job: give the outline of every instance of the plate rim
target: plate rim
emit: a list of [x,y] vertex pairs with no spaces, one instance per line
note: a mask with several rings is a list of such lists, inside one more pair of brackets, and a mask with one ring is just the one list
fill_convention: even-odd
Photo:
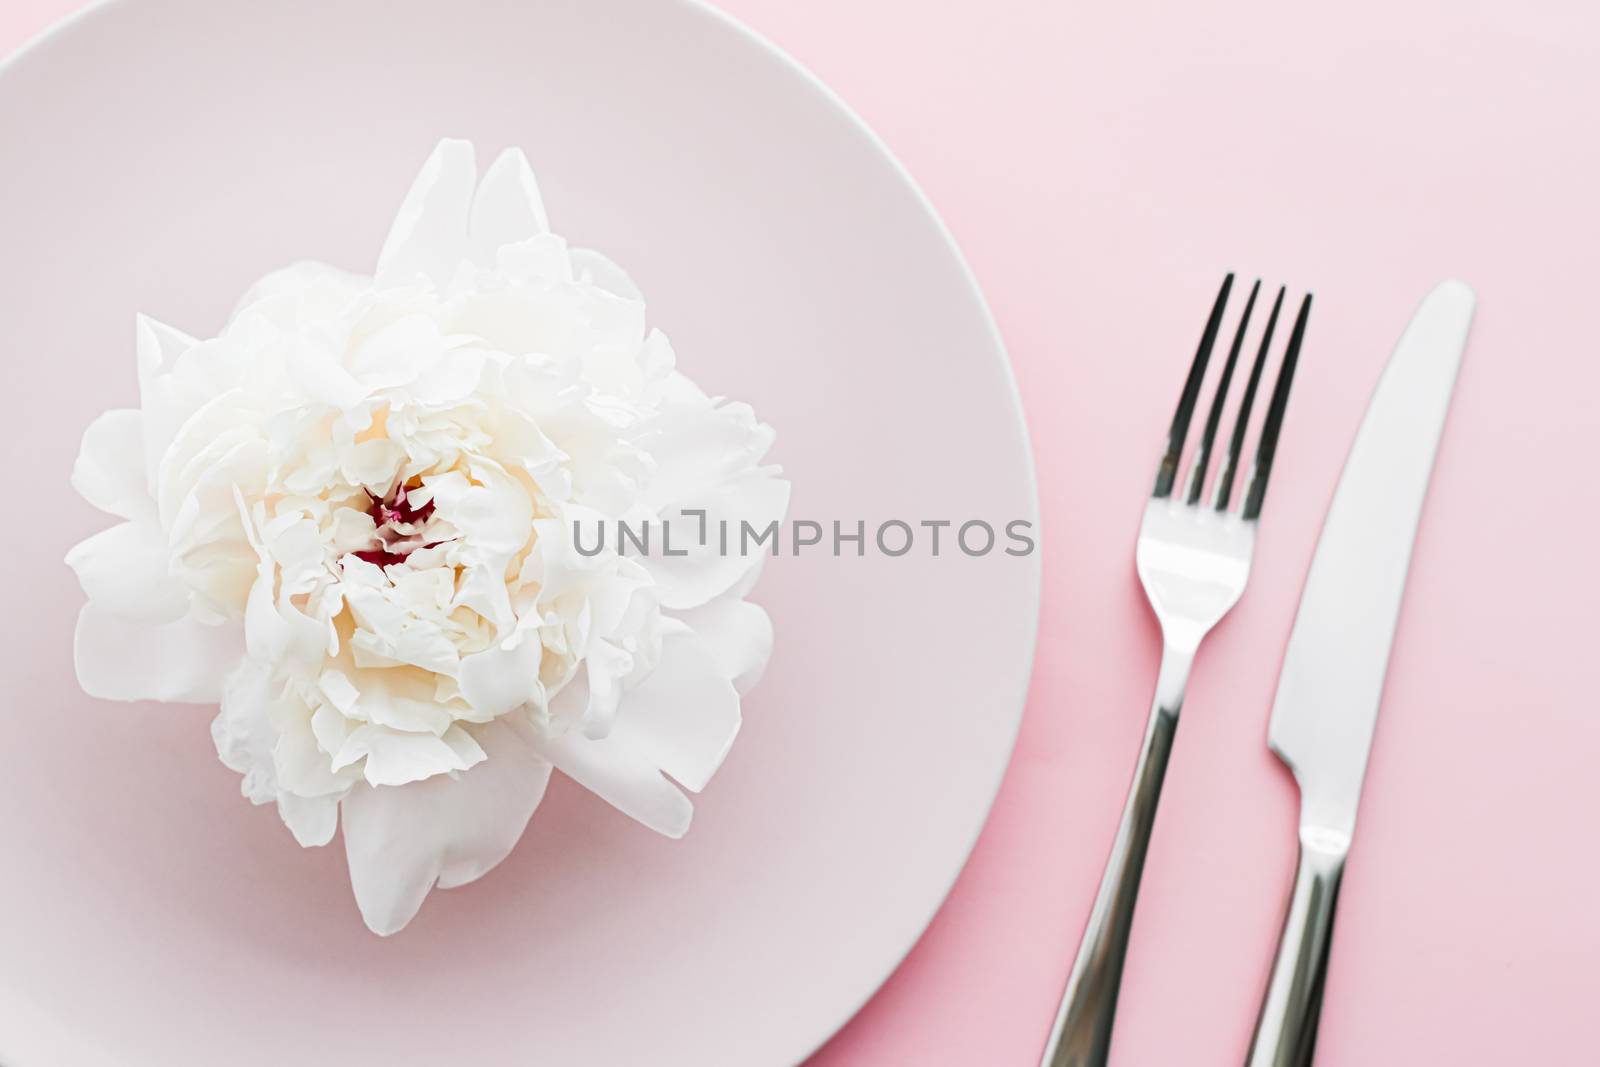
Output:
[[[888,166],[943,243],[980,314],[983,326],[996,356],[1019,437],[1025,484],[1025,515],[1038,534],[1036,550],[1027,559],[1029,634],[1019,690],[1014,697],[1017,708],[1005,747],[1006,755],[990,788],[980,819],[947,881],[938,894],[931,911],[918,920],[915,935],[846,1015],[830,1026],[796,1062],[796,1067],[813,1057],[866,1008],[922,941],[967,866],[988,822],[1013,759],[1027,705],[1037,653],[1043,584],[1042,563],[1045,542],[1040,513],[1037,468],[1020,389],[1005,340],[974,271],[947,224],[918,182],[885,141],[836,91],[796,58],[755,29],[706,0],[662,0],[721,24],[799,79],[829,110],[841,117],[856,135],[864,139],[877,157]],[[124,0],[96,0],[101,3],[116,3]]]

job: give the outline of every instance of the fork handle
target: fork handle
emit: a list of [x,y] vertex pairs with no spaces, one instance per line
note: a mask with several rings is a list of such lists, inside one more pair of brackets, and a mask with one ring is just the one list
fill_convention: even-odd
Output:
[[1314,831],[1302,831],[1297,873],[1272,970],[1247,1059],[1247,1067],[1311,1067],[1322,1004],[1335,910],[1344,866],[1346,843],[1345,839],[1324,839]]
[[1169,643],[1164,651],[1158,685],[1133,779],[1108,862],[1041,1061],[1041,1067],[1102,1067],[1107,1062],[1115,1009],[1139,885],[1194,650],[1175,647]]

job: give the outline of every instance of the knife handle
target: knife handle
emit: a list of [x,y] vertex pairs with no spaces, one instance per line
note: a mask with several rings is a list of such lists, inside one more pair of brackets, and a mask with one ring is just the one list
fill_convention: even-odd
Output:
[[1311,1067],[1321,1009],[1336,906],[1349,838],[1302,828],[1297,873],[1271,973],[1245,1067]]
[[1108,1057],[1114,1017],[1137,895],[1194,650],[1168,644],[1164,650],[1161,672],[1141,751],[1112,849],[1041,1062],[1041,1067],[1104,1067]]

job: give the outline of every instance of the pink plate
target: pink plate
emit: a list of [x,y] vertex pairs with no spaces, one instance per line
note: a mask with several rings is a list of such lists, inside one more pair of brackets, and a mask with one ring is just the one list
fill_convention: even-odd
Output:
[[749,400],[778,430],[777,455],[795,484],[792,517],[873,529],[883,520],[1034,520],[1036,508],[1027,440],[1003,350],[979,292],[942,225],[884,148],[817,82],[745,30],[694,3],[629,0],[511,4],[489,0],[126,0],[101,4],[0,70],[0,283],[5,321],[8,560],[3,635],[7,720],[0,760],[0,1061],[9,1067],[333,1064],[790,1065],[806,1056],[865,1002],[919,936],[963,865],[997,789],[1019,722],[1037,621],[1038,558],[917,549],[900,558],[815,551],[773,559],[757,596],[774,614],[779,644],[766,680],[746,703],[746,729],[682,843],[663,840],[561,780],[510,860],[476,885],[433,895],[412,927],[387,941],[367,933],[352,903],[341,849],[299,850],[270,809],[252,809],[211,750],[208,708],[105,705],[78,692],[69,644],[80,595],[62,554],[103,522],[67,486],[80,430],[99,410],[136,402],[133,315],[142,310],[198,333],[217,328],[241,288],[265,270],[304,256],[367,270],[413,170],[443,134],[529,150],[558,230],[628,266],[689,372],[711,391]]

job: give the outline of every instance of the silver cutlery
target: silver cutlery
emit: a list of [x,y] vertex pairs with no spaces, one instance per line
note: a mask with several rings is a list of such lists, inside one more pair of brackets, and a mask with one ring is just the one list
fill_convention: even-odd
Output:
[[1312,1062],[1336,905],[1418,522],[1475,304],[1473,291],[1461,282],[1445,282],[1426,296],[1401,338],[1375,390],[1326,517],[1287,648],[1269,726],[1269,746],[1291,768],[1300,790],[1299,861],[1286,918],[1248,1057],[1248,1067],[1306,1067]]
[[1259,291],[1260,281],[1252,287],[1235,333],[1198,443],[1183,482],[1178,478],[1188,433],[1233,284],[1231,273],[1221,285],[1187,376],[1145,511],[1136,549],[1137,572],[1162,630],[1164,647],[1152,707],[1130,790],[1108,861],[1041,1063],[1043,1067],[1100,1067],[1106,1062],[1135,903],[1159,796],[1192,663],[1202,639],[1238,600],[1247,584],[1257,527],[1312,302],[1309,294],[1301,302],[1274,386],[1240,503],[1235,508],[1233,492],[1250,416],[1285,296],[1281,287],[1274,301],[1249,374],[1232,433],[1213,484],[1208,489],[1207,476],[1225,402]]

